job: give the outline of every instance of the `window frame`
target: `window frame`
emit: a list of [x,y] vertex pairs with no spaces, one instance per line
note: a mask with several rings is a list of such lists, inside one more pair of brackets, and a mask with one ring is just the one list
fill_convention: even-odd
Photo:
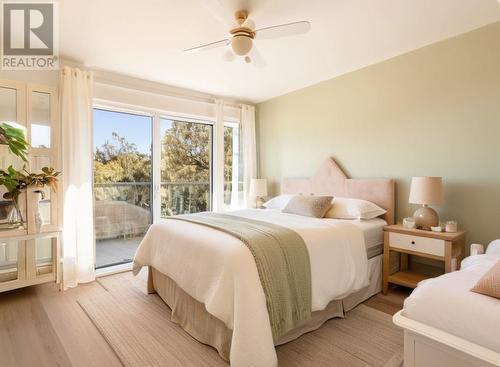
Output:
[[[234,142],[233,147],[232,162],[233,160],[231,183],[231,203],[227,207],[224,201],[223,206],[225,210],[229,209],[233,210],[239,208],[240,208],[238,199],[235,204],[233,201],[237,196],[239,192],[239,183],[240,179],[239,174],[239,169],[240,159],[239,161],[241,138],[241,127],[239,122],[228,121],[224,121],[224,128],[227,127],[237,130],[237,140],[236,138],[237,145],[237,149],[234,149]],[[233,143],[235,137],[233,131]],[[225,149],[225,147],[222,148]]]
[[[217,157],[215,140],[219,133],[224,134],[224,131],[221,132],[217,131],[216,117],[194,115],[178,112],[146,107],[147,106],[134,105],[103,99],[93,98],[92,109],[99,109],[112,112],[125,113],[148,117],[152,117],[152,146],[151,153],[152,175],[152,193],[151,197],[152,203],[152,224],[161,220],[161,199],[160,195],[161,179],[161,120],[164,119],[206,124],[212,126],[211,146],[210,195],[210,210],[214,210],[214,204],[216,180],[222,179],[224,183],[224,177],[220,178],[216,177],[215,165]],[[97,271],[98,276],[108,275],[117,272],[130,270],[132,267],[132,263],[112,266],[101,268]],[[241,140],[241,124],[239,120],[229,117],[223,119],[223,127],[238,128],[239,143]],[[94,132],[94,123],[92,120],[92,139]],[[94,163],[92,158],[92,169],[94,172]],[[94,143],[92,140],[92,147]]]
[[213,210],[214,201],[215,173],[214,166],[216,157],[214,139],[216,135],[216,129],[215,122],[202,120],[195,118],[179,117],[169,114],[158,114],[157,134],[153,138],[157,144],[159,154],[157,157],[158,161],[154,169],[156,172],[157,181],[156,182],[157,186],[154,187],[154,191],[157,196],[156,204],[153,202],[154,214],[153,221],[162,219],[161,214],[161,176],[161,120],[180,121],[178,122],[194,123],[212,126],[210,140],[210,160],[209,189],[209,211]]
[[[214,117],[193,115],[189,114],[158,109],[138,105],[134,105],[102,99],[94,98],[92,106],[92,109],[100,109],[110,111],[120,112],[152,117],[153,121],[152,140],[152,181],[152,201],[153,209],[152,222],[155,223],[161,219],[161,202],[160,193],[161,181],[160,172],[161,150],[161,140],[160,131],[161,119],[166,119],[207,124],[212,125],[211,168],[211,175],[210,180],[211,184],[210,195],[210,205],[211,211],[214,207],[214,197],[217,177],[214,169],[216,162],[215,141],[217,134],[216,118]],[[241,130],[239,121],[230,118],[224,120],[224,126],[228,126],[237,125]]]

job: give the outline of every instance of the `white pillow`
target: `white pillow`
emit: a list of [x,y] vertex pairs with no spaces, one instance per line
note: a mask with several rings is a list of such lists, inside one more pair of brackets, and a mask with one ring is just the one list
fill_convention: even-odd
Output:
[[388,212],[372,202],[360,199],[351,198],[335,197],[331,209],[325,214],[324,218],[349,219],[373,219]]
[[280,195],[278,196],[273,198],[263,204],[264,207],[268,209],[280,210],[281,211],[282,210],[287,206],[289,202],[295,195]]

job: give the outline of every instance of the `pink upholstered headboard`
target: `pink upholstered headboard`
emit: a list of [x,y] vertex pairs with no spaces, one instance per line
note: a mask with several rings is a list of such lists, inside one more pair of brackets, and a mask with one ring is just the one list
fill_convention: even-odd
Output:
[[281,182],[281,194],[300,194],[331,195],[339,197],[346,197],[363,199],[373,202],[388,211],[383,217],[389,224],[394,224],[395,220],[395,184],[393,179],[349,179],[336,163],[333,159],[327,159],[311,179],[286,179]]

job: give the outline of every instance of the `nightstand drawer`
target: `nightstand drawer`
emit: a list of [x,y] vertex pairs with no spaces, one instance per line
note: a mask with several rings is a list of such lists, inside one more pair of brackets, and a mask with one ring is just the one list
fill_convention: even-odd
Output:
[[410,235],[398,233],[390,232],[389,235],[389,243],[390,247],[419,252],[428,254],[438,256],[444,257],[445,253],[445,241],[443,240],[417,236]]

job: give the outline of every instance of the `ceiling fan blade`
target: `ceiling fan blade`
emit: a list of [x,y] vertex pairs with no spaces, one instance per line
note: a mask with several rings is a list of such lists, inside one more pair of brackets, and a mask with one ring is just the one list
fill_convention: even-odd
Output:
[[219,0],[200,0],[203,6],[220,22],[226,26],[234,27],[234,17],[232,11],[228,7],[223,4],[223,1]]
[[200,51],[204,51],[219,47],[228,45],[231,41],[229,39],[225,39],[223,40],[222,40],[206,44],[191,48],[184,50],[184,53],[190,54],[191,53],[199,52]]
[[[250,62],[256,67],[261,68],[266,66],[267,65],[262,55],[254,44],[248,56]],[[244,60],[248,62],[246,58]]]
[[234,61],[235,57],[235,56],[231,49],[227,49],[225,53],[224,54],[224,59],[226,62],[230,62]]
[[296,22],[263,28],[256,30],[256,39],[268,39],[284,37],[296,35],[305,33],[309,32],[311,27],[310,22],[306,21],[300,21]]

